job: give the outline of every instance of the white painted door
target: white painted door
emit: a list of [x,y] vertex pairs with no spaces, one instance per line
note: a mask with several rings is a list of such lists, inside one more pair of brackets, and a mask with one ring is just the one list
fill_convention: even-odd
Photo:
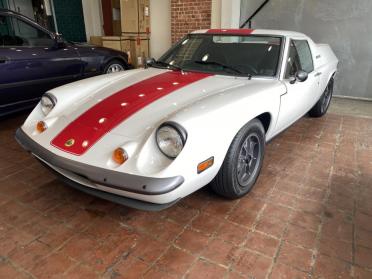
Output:
[[[281,102],[279,115],[276,127],[277,132],[285,129],[307,113],[313,106],[316,102],[319,96],[319,76],[314,70],[313,56],[312,56],[309,45],[306,40],[290,40],[288,48],[288,54],[286,57],[286,68],[283,82],[287,88],[287,92],[281,96]],[[295,83],[291,83],[299,69],[308,73],[308,78],[305,82],[296,81]]]

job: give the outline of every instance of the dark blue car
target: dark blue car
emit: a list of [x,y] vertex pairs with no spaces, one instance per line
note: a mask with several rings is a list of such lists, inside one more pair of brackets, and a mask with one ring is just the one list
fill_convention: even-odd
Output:
[[67,83],[96,75],[119,71],[130,68],[127,54],[122,52],[95,46],[70,42],[66,42],[59,35],[49,31],[23,15],[8,10],[0,9],[0,117],[14,112],[33,107],[44,93],[48,90]]

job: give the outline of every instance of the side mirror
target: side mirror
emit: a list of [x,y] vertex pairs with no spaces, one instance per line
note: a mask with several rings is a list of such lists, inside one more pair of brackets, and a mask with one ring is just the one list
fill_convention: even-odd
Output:
[[62,34],[56,33],[54,35],[54,42],[55,40],[54,48],[58,49],[63,48],[67,45],[66,44],[62,36]]
[[292,77],[290,81],[290,84],[293,84],[297,82],[297,81],[300,82],[305,82],[308,78],[308,73],[302,70],[300,70],[296,73],[295,77]]
[[149,68],[147,67],[152,65],[157,61],[153,58],[146,58],[145,60],[144,67],[147,68]]

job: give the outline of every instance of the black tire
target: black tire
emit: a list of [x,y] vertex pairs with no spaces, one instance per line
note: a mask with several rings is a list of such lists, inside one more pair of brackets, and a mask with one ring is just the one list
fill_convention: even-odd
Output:
[[[125,71],[127,69],[127,65],[123,62],[117,59],[115,59],[108,62],[109,63],[105,66],[104,70],[104,74],[112,73],[116,72]],[[114,68],[116,67],[117,70],[113,71],[110,70]]]
[[310,117],[314,117],[316,118],[324,116],[327,112],[331,102],[333,94],[334,82],[334,78],[332,77],[329,82],[325,90],[320,99],[313,108],[309,111],[309,115]]
[[[217,175],[211,183],[211,187],[217,194],[230,199],[237,199],[242,197],[248,193],[253,187],[260,173],[264,157],[265,147],[265,131],[263,125],[258,119],[254,119],[247,124],[238,132],[230,146],[222,166]],[[248,144],[250,151],[247,150]]]

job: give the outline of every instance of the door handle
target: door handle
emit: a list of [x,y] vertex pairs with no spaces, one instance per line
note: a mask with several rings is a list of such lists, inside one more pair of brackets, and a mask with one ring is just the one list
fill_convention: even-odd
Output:
[[10,60],[8,57],[0,57],[0,63],[5,63]]
[[319,72],[315,74],[315,77],[321,76],[322,74],[323,73]]

